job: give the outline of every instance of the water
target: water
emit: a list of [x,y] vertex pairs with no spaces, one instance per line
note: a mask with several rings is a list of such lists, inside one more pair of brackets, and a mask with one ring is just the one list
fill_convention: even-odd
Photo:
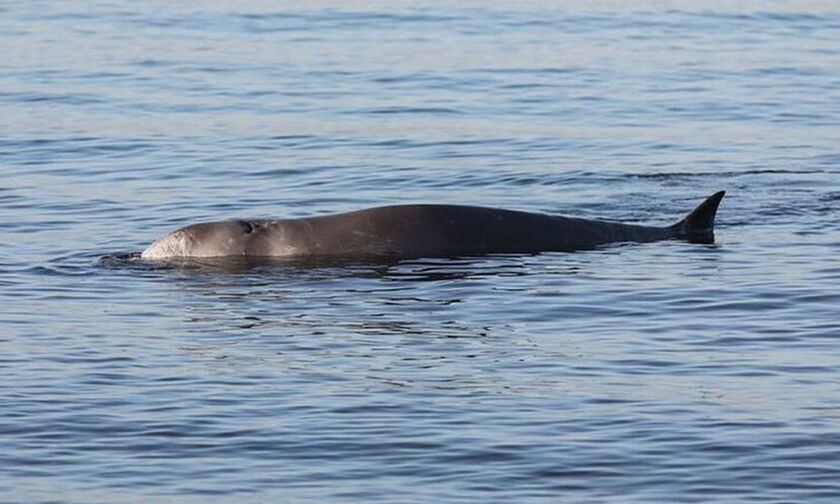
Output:
[[[840,492],[840,10],[834,2],[524,2],[211,2],[40,2],[0,4],[0,502],[40,502],[836,502]],[[399,202],[467,203],[656,224],[668,224],[719,189],[726,189],[715,246],[670,242],[610,247],[586,253],[406,261],[398,264],[278,265],[253,268],[168,268],[117,259],[176,227],[205,219],[312,215]]]

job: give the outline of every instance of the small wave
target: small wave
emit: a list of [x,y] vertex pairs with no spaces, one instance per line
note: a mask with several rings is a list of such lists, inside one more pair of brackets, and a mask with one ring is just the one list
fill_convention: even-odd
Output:
[[361,109],[347,112],[351,114],[373,114],[378,115],[382,114],[386,115],[397,114],[424,114],[447,115],[459,115],[464,113],[456,108],[438,107],[419,107],[397,106],[391,107],[380,107]]

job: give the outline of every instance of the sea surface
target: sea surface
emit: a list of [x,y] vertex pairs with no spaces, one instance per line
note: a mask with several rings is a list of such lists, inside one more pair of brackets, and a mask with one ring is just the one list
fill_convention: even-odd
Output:
[[[835,503],[840,501],[840,4],[833,1],[305,1],[5,1],[0,4],[0,503],[637,503],[714,502]],[[472,204],[657,225],[674,223],[708,195],[726,189],[713,246],[674,241],[610,246],[588,252],[408,260],[394,263],[282,264],[229,268],[151,264],[131,257],[160,235],[189,223],[226,218],[310,216],[386,204],[414,202]]]

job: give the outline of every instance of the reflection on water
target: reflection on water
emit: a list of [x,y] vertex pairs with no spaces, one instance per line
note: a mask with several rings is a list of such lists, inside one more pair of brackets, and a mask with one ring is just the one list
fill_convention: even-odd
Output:
[[524,263],[530,255],[518,254],[495,254],[471,257],[432,259],[402,259],[377,256],[351,256],[270,257],[256,256],[237,256],[194,258],[173,258],[165,260],[147,261],[141,259],[139,253],[110,254],[100,257],[97,264],[107,268],[124,268],[148,271],[168,270],[178,274],[198,276],[203,275],[248,275],[281,280],[285,277],[305,278],[318,280],[359,277],[403,281],[428,281],[465,279],[471,277],[525,275],[529,273]]

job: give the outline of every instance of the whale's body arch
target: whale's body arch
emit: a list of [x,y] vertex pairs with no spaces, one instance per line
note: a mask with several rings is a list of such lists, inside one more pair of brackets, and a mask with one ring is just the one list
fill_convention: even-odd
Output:
[[396,205],[317,217],[270,220],[237,220],[194,224],[174,231],[157,240],[141,253],[141,258],[151,260],[178,258],[243,256],[256,257],[369,257],[402,258],[468,256],[496,253],[534,253],[552,251],[573,251],[591,249],[605,244],[621,242],[646,242],[670,239],[684,239],[695,242],[710,243],[714,242],[714,220],[717,208],[724,195],[722,191],[709,197],[684,219],[671,226],[657,227],[567,217],[483,207],[452,205]]

